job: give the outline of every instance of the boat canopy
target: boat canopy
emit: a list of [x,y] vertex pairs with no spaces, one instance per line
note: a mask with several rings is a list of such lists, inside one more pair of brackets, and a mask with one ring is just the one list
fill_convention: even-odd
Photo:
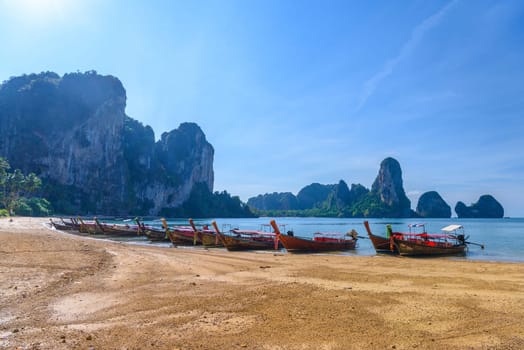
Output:
[[423,223],[415,223],[411,224],[408,224],[408,227],[423,227],[426,225]]
[[462,225],[454,224],[452,225],[447,226],[443,228],[442,227],[442,231],[448,232],[452,232],[458,229],[462,229],[463,227]]

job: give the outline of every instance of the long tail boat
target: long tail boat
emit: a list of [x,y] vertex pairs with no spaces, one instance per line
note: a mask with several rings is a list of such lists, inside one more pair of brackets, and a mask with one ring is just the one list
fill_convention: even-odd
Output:
[[102,223],[95,217],[94,220],[96,226],[99,232],[106,235],[123,236],[136,236],[141,234],[140,227],[135,225]]
[[140,229],[141,234],[145,235],[150,241],[158,242],[163,241],[169,241],[169,237],[167,235],[165,230],[153,226],[147,225],[146,225],[137,218],[135,218],[135,220],[137,224]]
[[78,231],[82,233],[93,234],[97,234],[104,233],[96,222],[96,220],[90,221],[84,221],[81,217],[77,217],[77,221],[79,222],[79,226]]
[[[466,238],[463,232],[463,226],[459,225],[450,225],[442,228],[443,234],[428,234],[423,224],[411,224],[409,233],[403,233],[395,232],[391,237],[394,246],[398,251],[400,255],[407,256],[423,256],[446,255],[454,255],[465,254],[467,247]],[[410,231],[414,227],[422,227],[422,233],[415,233]],[[462,229],[462,233],[457,231]]]
[[[81,225],[80,221],[76,218],[71,217],[70,220],[70,222],[80,233]],[[62,218],[62,222],[65,224],[69,224],[66,222],[65,222]]]
[[223,246],[222,242],[219,237],[214,230],[209,229],[206,224],[201,228],[197,228],[193,220],[190,217],[189,221],[190,225],[197,236],[197,239],[200,240],[205,247],[219,247]]
[[55,229],[65,231],[74,231],[78,230],[78,227],[72,222],[67,222],[60,218],[61,222],[62,223],[53,220],[53,218],[50,218],[50,223]]
[[247,230],[233,229],[226,233],[220,231],[215,221],[211,223],[225,248],[229,251],[258,250],[276,250],[280,248],[276,233],[260,230]]
[[370,229],[368,221],[364,221],[364,225],[371,241],[377,253],[398,253],[394,244],[392,246],[392,242],[390,238],[391,234],[391,227],[392,226],[388,225],[387,230],[388,233],[386,237],[378,236],[373,234]]
[[202,244],[192,227],[188,226],[175,226],[170,228],[164,218],[162,218],[161,221],[167,235],[174,246],[181,245],[195,245]]
[[455,224],[444,227],[441,234],[431,234],[426,232],[424,224],[408,224],[409,232],[393,232],[390,224],[386,226],[388,236],[384,237],[374,235],[370,230],[368,221],[364,221],[364,225],[373,244],[377,252],[388,252],[405,256],[429,256],[458,255],[465,254],[469,245],[476,245],[484,249],[484,245],[468,241],[469,236],[465,236],[463,226]]
[[278,238],[282,243],[286,250],[292,252],[307,252],[330,251],[340,251],[354,249],[356,245],[358,235],[356,231],[354,230],[345,234],[341,233],[328,233],[316,232],[312,238],[298,237],[294,236],[292,232],[290,231],[285,235],[281,233],[279,228],[274,219],[270,221],[270,223],[276,233]]

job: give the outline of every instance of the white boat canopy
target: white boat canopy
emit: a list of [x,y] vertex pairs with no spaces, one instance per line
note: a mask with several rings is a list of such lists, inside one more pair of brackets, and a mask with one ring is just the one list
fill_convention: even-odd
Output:
[[448,232],[452,232],[458,229],[462,229],[464,227],[461,225],[454,224],[452,225],[447,226],[443,228],[442,227],[442,231]]

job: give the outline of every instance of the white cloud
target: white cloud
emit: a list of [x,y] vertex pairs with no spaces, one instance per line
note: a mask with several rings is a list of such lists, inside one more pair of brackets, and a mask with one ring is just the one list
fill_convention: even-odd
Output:
[[409,39],[404,43],[398,55],[386,62],[381,70],[365,82],[363,90],[360,96],[358,105],[354,111],[359,111],[365,104],[369,98],[375,91],[381,82],[390,75],[398,64],[411,54],[422,39],[425,33],[439,23],[442,18],[457,1],[458,0],[453,0],[437,12],[429,17],[427,18],[414,28]]

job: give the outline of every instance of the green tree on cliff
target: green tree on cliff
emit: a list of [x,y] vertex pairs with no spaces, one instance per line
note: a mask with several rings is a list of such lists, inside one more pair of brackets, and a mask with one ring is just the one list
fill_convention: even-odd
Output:
[[11,172],[9,171],[11,167],[5,159],[0,157],[0,204],[8,211],[9,215],[13,215],[13,212],[16,206],[20,204],[21,195],[28,195],[38,190],[41,186],[41,180],[33,173],[26,175],[23,174],[21,170],[17,169]]

